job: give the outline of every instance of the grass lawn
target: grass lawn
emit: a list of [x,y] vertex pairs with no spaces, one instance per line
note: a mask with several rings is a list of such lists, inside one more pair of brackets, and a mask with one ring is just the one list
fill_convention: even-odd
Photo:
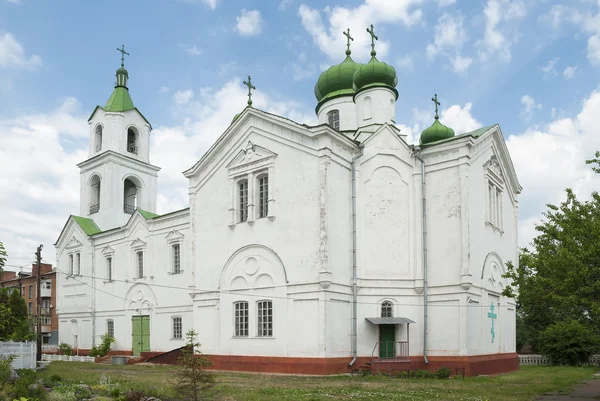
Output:
[[[401,379],[378,376],[343,376],[323,377],[217,372],[218,388],[218,399],[224,401],[236,401],[303,400],[307,401],[326,400],[454,400],[458,401],[509,400],[520,401],[533,400],[540,394],[556,392],[567,392],[579,382],[590,379],[597,369],[593,368],[549,367],[539,367],[523,367],[518,372],[492,377],[478,377],[446,380],[430,379]],[[164,389],[167,393],[175,367],[154,365],[130,365],[126,366],[68,362],[52,362],[42,374],[46,377],[56,373],[65,379],[80,381],[89,384],[97,383],[102,373],[124,387],[157,386]]]

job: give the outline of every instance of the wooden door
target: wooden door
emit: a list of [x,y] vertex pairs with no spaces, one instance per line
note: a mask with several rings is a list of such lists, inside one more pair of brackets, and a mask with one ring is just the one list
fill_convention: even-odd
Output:
[[379,354],[380,358],[393,358],[396,356],[395,349],[395,325],[379,325]]
[[133,355],[139,356],[141,352],[146,352],[150,351],[150,316],[132,316],[132,347]]

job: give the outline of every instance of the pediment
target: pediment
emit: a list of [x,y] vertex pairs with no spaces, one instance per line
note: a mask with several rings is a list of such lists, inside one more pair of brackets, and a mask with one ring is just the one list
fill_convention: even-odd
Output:
[[103,248],[101,252],[105,255],[111,255],[115,253],[115,252],[114,248],[110,247],[111,246],[107,246]]
[[147,244],[146,242],[138,238],[136,238],[136,239],[132,241],[131,246],[133,248],[141,248],[146,246]]
[[183,240],[184,236],[182,233],[177,230],[174,230],[170,232],[165,237],[167,242],[174,242]]
[[78,240],[73,236],[72,238],[67,244],[65,248],[68,249],[73,249],[81,247],[84,244]]
[[504,181],[504,177],[502,168],[496,156],[497,155],[492,155],[490,159],[483,166],[492,177],[498,181],[499,181],[503,183]]
[[244,149],[242,149],[226,167],[231,171],[236,171],[243,170],[247,168],[251,168],[255,166],[260,165],[271,160],[277,156],[277,154],[265,148],[255,144],[249,140]]

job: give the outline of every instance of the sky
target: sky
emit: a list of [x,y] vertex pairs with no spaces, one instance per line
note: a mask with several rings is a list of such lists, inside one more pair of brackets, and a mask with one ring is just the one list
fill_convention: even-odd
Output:
[[97,105],[104,105],[113,90],[115,69],[119,68],[121,44],[131,54],[125,60],[133,103],[153,123],[151,162],[161,167],[158,184],[158,214],[188,206],[187,183],[181,172],[193,165],[228,126],[232,117],[246,105],[244,79],[250,74],[256,87],[254,106],[310,125],[316,122],[313,88],[321,72],[344,59],[346,39],[342,32],[351,29],[353,59],[365,63],[369,58],[370,37],[365,28],[374,23],[377,38],[378,59],[394,66],[398,74],[396,122],[412,141],[418,141],[419,133],[433,122],[432,96],[437,93],[441,103],[441,121],[459,133],[499,123],[524,192],[519,197],[519,245],[529,245],[548,203],[557,204],[565,198],[564,189],[570,187],[584,199],[599,186],[600,180],[585,163],[600,147],[600,0],[337,0],[178,0],[85,2],[78,0],[44,1],[22,0],[0,0],[0,239],[9,254],[8,269],[31,265],[37,245],[44,244],[43,259],[54,264],[55,252],[53,246],[69,214],[79,214],[79,171],[75,164],[87,159],[88,133],[87,119]]

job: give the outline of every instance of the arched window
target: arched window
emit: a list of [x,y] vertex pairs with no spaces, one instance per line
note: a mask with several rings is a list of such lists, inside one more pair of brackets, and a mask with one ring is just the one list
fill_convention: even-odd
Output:
[[364,100],[363,107],[363,114],[364,120],[371,119],[372,117],[372,101],[371,97],[367,96]]
[[340,128],[340,121],[339,110],[333,110],[327,113],[328,121],[328,125],[337,130],[341,129]]
[[94,175],[90,181],[90,205],[89,214],[97,213],[100,208],[100,195],[101,183],[99,175]]
[[102,149],[102,138],[103,128],[100,124],[96,126],[95,131],[94,139],[95,147],[95,151],[98,152]]
[[381,305],[381,317],[393,317],[393,306],[391,302],[389,301],[384,301]]
[[135,182],[132,179],[128,178],[124,180],[124,212],[129,214],[133,214],[135,210],[138,206],[138,195],[139,189]]
[[131,127],[129,127],[127,133],[127,151],[131,153],[138,154],[139,140],[139,134],[135,128]]

